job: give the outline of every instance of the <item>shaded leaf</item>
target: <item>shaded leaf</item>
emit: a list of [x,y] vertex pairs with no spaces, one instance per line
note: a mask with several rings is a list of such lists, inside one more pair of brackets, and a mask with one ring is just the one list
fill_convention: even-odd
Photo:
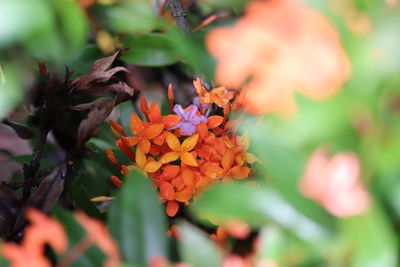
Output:
[[16,192],[7,187],[3,185],[0,185],[0,237],[5,239],[12,233],[14,225],[15,220],[22,207],[22,204],[17,195]]
[[11,121],[10,121],[6,119],[3,123],[6,125],[7,125],[13,129],[17,135],[23,139],[30,139],[34,137],[33,133],[32,132],[29,128],[22,124]]
[[77,147],[81,149],[83,148],[86,141],[96,134],[100,126],[101,122],[103,122],[106,117],[110,114],[115,104],[116,99],[112,100],[108,98],[102,97],[90,103],[82,104],[72,107],[73,109],[82,111],[85,110],[90,109],[90,110],[87,116],[81,123],[78,130],[78,134]]
[[[53,206],[57,203],[61,195],[64,190],[64,178],[66,170],[66,166],[63,164],[54,168],[54,170],[42,180],[38,187],[36,191],[27,201],[24,205],[24,207],[33,207],[43,212],[48,214],[52,210]],[[27,222],[25,216],[25,210],[23,207],[20,211],[16,219],[14,227],[14,234],[19,232],[24,226]]]
[[223,255],[221,250],[206,234],[201,232],[197,229],[191,225],[187,223],[181,223],[179,233],[181,239],[179,243],[179,247],[180,255],[185,263],[187,263],[191,266],[195,267],[212,266],[221,266]]
[[167,34],[155,33],[143,35],[127,37],[123,41],[125,45],[132,48],[121,57],[128,62],[133,63],[140,66],[150,66],[155,67],[169,65],[177,62],[178,60],[176,54],[174,50],[172,41]]
[[108,223],[111,235],[116,240],[119,245],[122,258],[126,263],[147,264],[152,256],[166,256],[167,251],[166,236],[166,220],[164,212],[161,207],[156,193],[149,179],[144,178],[142,174],[133,169],[126,178],[123,186],[111,204],[108,219]]
[[64,165],[60,165],[55,168],[51,173],[42,180],[37,190],[28,200],[26,204],[27,206],[31,206],[36,208],[40,210],[45,213],[49,213],[54,205],[58,202],[58,200],[64,189],[64,178],[66,170]]
[[255,227],[261,226],[268,222],[274,222],[282,227],[291,231],[301,239],[305,241],[311,242],[316,245],[326,241],[329,236],[327,229],[311,220],[296,210],[285,200],[273,190],[264,186],[258,187],[241,184],[233,184],[231,185],[218,185],[203,193],[199,200],[194,202],[192,208],[196,215],[211,218],[216,221],[223,221],[231,219],[237,219],[245,222]]
[[114,91],[118,93],[126,93],[132,96],[134,92],[134,89],[114,76],[117,73],[122,71],[127,72],[129,71],[125,68],[120,66],[109,69],[113,62],[122,54],[123,50],[119,50],[112,55],[108,57],[100,59],[94,62],[93,67],[90,73],[81,76],[75,79],[71,84],[75,92],[79,94],[93,95],[98,96],[103,94],[109,91]]
[[[0,64],[0,120],[4,118],[11,109],[20,101],[22,97],[23,87],[23,83],[24,79],[22,78],[22,74],[20,70],[11,64],[3,65]],[[0,11],[2,14],[3,10]],[[1,2],[0,7],[1,9]],[[1,31],[0,34],[1,37]]]
[[91,217],[98,219],[104,219],[104,216],[100,212],[93,202],[90,201],[90,197],[87,191],[84,187],[84,186],[80,185],[70,190],[73,196],[76,203],[78,209],[82,210],[88,215]]

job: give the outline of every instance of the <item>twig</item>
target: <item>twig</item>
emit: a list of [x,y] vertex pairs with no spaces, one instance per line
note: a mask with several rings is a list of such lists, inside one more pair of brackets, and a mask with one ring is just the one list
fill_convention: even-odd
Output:
[[86,236],[84,236],[77,244],[62,257],[60,261],[56,266],[57,267],[67,267],[71,265],[73,263],[83,254],[89,249],[92,244],[92,243],[91,239]]
[[24,165],[24,178],[25,180],[23,188],[23,201],[25,201],[30,197],[31,189],[32,186],[35,182],[36,178],[36,174],[40,167],[40,161],[42,157],[44,145],[46,141],[49,130],[47,127],[40,127],[40,135],[37,146],[35,148],[33,152],[31,161],[27,164]]
[[185,32],[189,32],[191,28],[186,16],[186,12],[183,7],[181,1],[182,0],[168,0],[168,4],[171,9],[171,14],[175,19],[178,26]]

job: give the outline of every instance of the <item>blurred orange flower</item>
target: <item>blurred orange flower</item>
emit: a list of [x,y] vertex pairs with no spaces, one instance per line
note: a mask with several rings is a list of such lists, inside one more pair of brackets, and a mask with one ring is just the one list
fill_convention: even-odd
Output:
[[333,215],[340,217],[345,217],[357,215],[366,211],[370,204],[370,198],[368,193],[363,187],[360,181],[360,164],[356,155],[351,153],[340,153],[331,158],[325,149],[319,147],[312,155],[308,162],[304,176],[301,182],[301,190],[304,195],[313,199],[318,202]]
[[107,229],[101,222],[91,218],[82,212],[76,212],[75,216],[77,220],[82,226],[85,230],[87,234],[87,238],[94,244],[98,246],[108,257],[103,266],[110,267],[119,266],[120,262],[120,259],[118,247],[114,240],[109,236]]
[[[239,20],[233,28],[220,28],[212,31],[207,37],[206,44],[210,52],[217,60],[216,76],[217,82],[223,84],[229,88],[238,88],[245,86],[238,99],[246,111],[257,114],[263,114],[275,111],[283,113],[292,113],[297,108],[292,94],[297,91],[313,99],[324,99],[336,93],[350,75],[350,66],[349,61],[342,48],[338,34],[332,25],[318,12],[303,5],[302,1],[292,0],[265,0],[263,1],[255,1],[248,4],[245,15]],[[246,82],[250,77],[251,81]]]
[[3,256],[10,261],[12,267],[24,267],[28,266],[33,267],[51,267],[49,260],[44,256],[45,244],[49,244],[56,252],[61,253],[67,249],[67,239],[62,225],[58,222],[52,219],[46,215],[34,209],[27,209],[26,214],[27,217],[31,223],[26,229],[24,238],[21,244],[19,245],[9,242],[3,244],[1,251]]

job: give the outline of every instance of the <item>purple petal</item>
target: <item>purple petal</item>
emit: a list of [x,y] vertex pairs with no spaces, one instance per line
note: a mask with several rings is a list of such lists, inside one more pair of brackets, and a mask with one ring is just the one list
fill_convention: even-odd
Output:
[[178,116],[183,117],[184,117],[185,113],[185,112],[181,105],[177,104],[175,104],[173,110]]

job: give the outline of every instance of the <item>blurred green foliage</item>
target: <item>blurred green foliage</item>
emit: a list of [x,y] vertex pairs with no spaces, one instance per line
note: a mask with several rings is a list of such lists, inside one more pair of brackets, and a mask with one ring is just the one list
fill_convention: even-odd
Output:
[[[350,30],[347,15],[331,8],[330,1],[309,1],[329,18],[341,34],[343,43],[352,64],[352,76],[339,94],[327,101],[315,102],[297,95],[298,111],[293,117],[283,119],[271,114],[262,119],[247,116],[239,131],[249,133],[251,150],[262,160],[255,178],[259,186],[242,184],[220,185],[205,192],[189,209],[198,226],[214,227],[204,220],[204,216],[216,220],[239,219],[249,224],[253,231],[260,233],[260,245],[256,253],[259,259],[270,258],[282,266],[336,266],[389,267],[398,265],[400,217],[400,54],[398,45],[400,41],[400,9],[387,6],[383,1],[339,1],[345,10],[362,13],[368,17],[370,26],[365,34],[357,34]],[[126,266],[145,266],[153,255],[171,256],[178,253],[180,259],[195,266],[220,266],[223,254],[211,239],[194,226],[184,222],[180,224],[182,240],[178,242],[178,252],[171,252],[170,240],[166,237],[167,221],[151,182],[136,171],[127,176],[125,185],[118,191],[107,215],[101,213],[88,198],[112,194],[108,181],[109,176],[120,172],[105,158],[104,147],[111,147],[121,163],[125,157],[117,150],[107,126],[103,125],[97,138],[91,139],[88,144],[93,153],[82,162],[80,175],[69,187],[79,208],[92,216],[106,221],[111,234],[118,244]],[[75,71],[75,75],[81,75],[89,71],[94,61],[104,55],[98,44],[88,16],[76,1],[60,0],[34,0],[28,1],[0,0],[0,26],[0,46],[0,119],[4,118],[23,101],[26,87],[31,84],[36,70],[34,66],[39,59],[44,59],[56,69],[63,69],[65,64]],[[109,32],[119,46],[130,48],[120,60],[139,66],[162,68],[178,63],[193,75],[200,72],[209,80],[213,80],[215,63],[205,48],[204,39],[209,28],[199,32],[184,34],[168,21],[157,16],[157,6],[145,1],[133,0],[109,4],[99,3],[94,6],[92,15],[104,30]],[[299,180],[302,176],[306,162],[314,149],[321,144],[328,144],[333,152],[355,151],[362,161],[362,179],[372,196],[373,207],[364,215],[343,219],[330,215],[320,206],[299,193]],[[235,15],[243,12],[244,0],[224,1],[203,0],[198,3],[204,17],[218,11],[233,11]],[[68,210],[56,209],[54,215],[64,224],[72,247],[82,238],[83,231]],[[80,257],[74,266],[100,266],[104,256],[98,248],[92,248]],[[133,106],[124,104],[119,107],[122,124],[127,127]],[[225,23],[233,23],[234,19],[229,18]]]

